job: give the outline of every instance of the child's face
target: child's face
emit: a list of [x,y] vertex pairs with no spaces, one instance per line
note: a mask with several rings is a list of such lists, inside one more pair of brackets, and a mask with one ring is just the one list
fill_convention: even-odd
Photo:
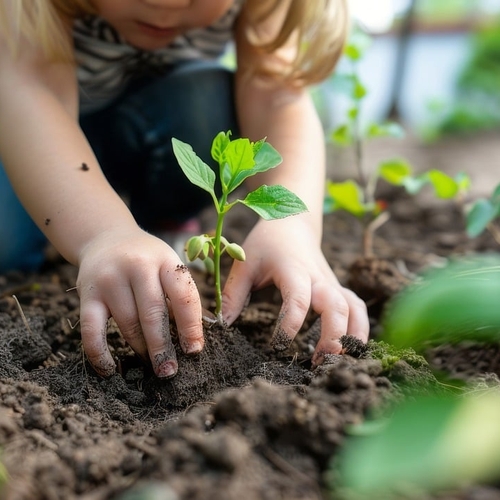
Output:
[[136,47],[147,50],[152,50],[163,47],[169,43],[177,36],[191,29],[204,27],[210,25],[222,16],[232,4],[233,0],[92,0],[100,16],[110,23],[128,43]]

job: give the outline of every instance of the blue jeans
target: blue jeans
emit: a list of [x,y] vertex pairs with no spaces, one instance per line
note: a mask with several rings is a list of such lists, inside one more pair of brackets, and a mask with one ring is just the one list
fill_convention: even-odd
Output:
[[[132,82],[121,96],[102,110],[80,116],[80,125],[90,143],[107,178],[116,191],[125,196],[130,201],[130,208],[139,225],[150,232],[193,217],[211,201],[208,193],[190,184],[180,168],[172,152],[171,138],[175,137],[190,144],[200,157],[215,170],[210,154],[212,140],[218,132],[232,130],[235,138],[239,133],[235,114],[232,73],[214,63],[197,61],[174,66],[164,75],[146,76]],[[0,162],[0,273],[13,269],[29,271],[37,269],[43,263],[43,253],[46,241],[42,233],[32,221],[19,202]]]

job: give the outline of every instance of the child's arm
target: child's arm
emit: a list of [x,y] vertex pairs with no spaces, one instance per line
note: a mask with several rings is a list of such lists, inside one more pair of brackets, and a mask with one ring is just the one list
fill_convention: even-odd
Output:
[[[44,61],[43,56],[27,46],[20,47],[19,57],[15,58],[0,40],[0,155],[16,193],[36,223],[66,259],[79,267],[77,286],[81,301],[81,330],[83,345],[89,360],[101,375],[110,375],[114,370],[114,363],[106,344],[106,325],[109,317],[113,316],[125,338],[134,350],[145,359],[150,358],[156,373],[160,376],[172,375],[177,366],[168,328],[167,296],[178,325],[183,349],[189,353],[201,350],[203,343],[200,300],[196,287],[175,252],[163,242],[140,229],[124,203],[107,182],[78,124],[76,70],[69,64],[57,64]],[[89,169],[80,168],[84,162]]]
[[369,327],[365,304],[352,292],[340,286],[321,250],[325,165],[324,133],[307,90],[287,88],[284,84],[271,86],[257,77],[246,78],[245,65],[252,62],[252,58],[262,57],[240,36],[238,40],[238,69],[236,93],[242,135],[254,140],[264,137],[280,152],[284,160],[280,166],[250,179],[251,190],[261,184],[282,184],[302,198],[310,210],[306,213],[275,221],[259,221],[244,243],[247,261],[234,263],[224,291],[224,315],[231,323],[241,310],[251,289],[257,289],[273,283],[280,289],[283,299],[282,309],[272,342],[279,349],[290,343],[301,326],[310,307],[321,314],[323,330],[312,362],[319,363],[324,354],[340,352],[339,337],[347,333],[367,341]]

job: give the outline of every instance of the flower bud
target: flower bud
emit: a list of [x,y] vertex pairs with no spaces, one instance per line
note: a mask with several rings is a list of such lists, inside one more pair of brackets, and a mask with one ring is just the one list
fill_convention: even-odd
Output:
[[206,242],[204,236],[193,236],[186,242],[185,249],[186,255],[189,261],[194,261],[199,257],[203,250],[204,245]]
[[239,245],[235,243],[228,243],[230,244],[226,245],[225,249],[229,256],[236,260],[243,261],[245,261],[246,257],[245,253],[242,247]]

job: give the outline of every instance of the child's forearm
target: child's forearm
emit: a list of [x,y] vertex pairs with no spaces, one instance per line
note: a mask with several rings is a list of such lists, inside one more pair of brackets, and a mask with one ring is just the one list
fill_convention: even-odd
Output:
[[242,135],[256,140],[266,136],[269,143],[273,145],[283,157],[283,162],[280,166],[250,179],[252,189],[261,184],[282,184],[302,198],[308,207],[310,213],[300,216],[311,220],[318,235],[321,235],[325,169],[325,147],[322,127],[307,91],[288,91],[272,92],[249,85],[242,85],[238,92],[238,108]]
[[[127,208],[106,181],[86,140],[78,125],[76,115],[76,103],[68,103],[72,99],[67,95],[57,96],[51,87],[24,75],[25,79],[12,77],[0,79],[0,152],[4,165],[19,198],[36,223],[66,259],[73,263],[78,263],[80,253],[88,242],[105,233],[109,228],[126,230],[135,224]],[[69,80],[72,76],[62,75]],[[84,162],[88,168],[81,168]]]

